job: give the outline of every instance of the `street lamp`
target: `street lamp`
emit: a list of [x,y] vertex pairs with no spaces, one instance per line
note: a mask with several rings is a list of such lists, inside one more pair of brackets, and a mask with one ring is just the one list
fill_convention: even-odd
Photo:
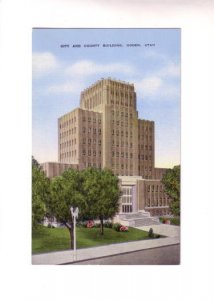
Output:
[[74,208],[75,207],[71,207],[70,209],[73,220],[73,235],[74,241],[73,239],[74,250],[73,248],[74,254],[74,260],[76,260],[76,219],[78,218],[78,214],[79,210],[78,207]]

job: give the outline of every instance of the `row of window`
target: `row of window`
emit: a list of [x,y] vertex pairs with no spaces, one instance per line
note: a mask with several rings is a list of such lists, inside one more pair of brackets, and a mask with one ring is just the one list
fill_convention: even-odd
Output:
[[118,156],[123,157],[129,158],[127,157],[133,158],[133,153],[129,153],[131,154],[129,156],[127,152],[126,153],[122,152],[121,153],[112,151],[112,156],[113,158],[116,154],[116,157],[120,157]]
[[131,99],[129,104],[127,101],[123,101],[123,100],[122,98],[120,102],[118,98],[115,99],[113,100],[112,98],[111,103],[113,105],[117,104],[116,105],[126,106],[127,108],[130,104],[131,107],[133,103],[132,104],[132,100]]
[[88,121],[89,123],[93,121],[93,123],[97,123],[98,121],[98,124],[101,124],[101,119],[96,120],[98,119],[94,118],[90,118],[92,117],[85,118],[87,117],[83,116],[83,122],[84,122]]
[[[97,154],[96,150],[87,149],[89,150],[87,152],[86,149],[83,149],[82,151],[82,155],[85,156],[86,155],[86,151],[88,156],[93,156],[91,155],[96,156],[97,156]],[[99,156],[101,156],[101,151],[98,152]]]
[[149,155],[138,155],[138,159],[145,160],[152,160],[152,156],[151,155],[147,156]]
[[132,195],[132,187],[124,187],[123,185],[122,190],[123,196]]
[[60,133],[60,138],[63,138],[68,136],[72,134],[75,134],[76,132],[76,127],[73,128],[64,132]]
[[131,213],[132,211],[132,205],[122,205],[122,212],[125,213]]
[[149,200],[146,205],[148,207],[154,207],[167,206],[169,204],[167,200],[166,202],[161,200],[163,199],[161,197],[160,199],[157,203],[157,200],[154,204],[154,202],[150,203]]
[[151,174],[152,168],[153,167],[148,167],[148,168],[145,166],[138,166],[138,170],[144,171],[143,170],[147,172],[147,170],[150,171]]
[[138,139],[140,140],[141,139],[146,139],[152,141],[152,136],[144,135],[138,135]]
[[[126,142],[123,141],[125,140],[121,140],[121,144],[120,144],[122,148],[124,146],[132,148],[132,144],[133,146],[132,142],[130,144],[126,139]],[[112,140],[112,146],[115,147],[113,146],[119,147],[119,143],[118,139],[115,143],[115,140]],[[132,139],[130,140],[132,141]]]
[[[88,139],[88,143],[89,145],[93,143],[92,142],[94,143],[92,144],[96,144],[97,143],[97,139],[93,139],[93,140],[92,139]],[[86,138],[83,138],[83,144],[86,144]],[[98,144],[101,145],[101,140],[99,140]]]
[[147,192],[151,192],[150,191],[154,192],[155,190],[155,192],[162,191],[164,190],[162,185],[150,185],[148,186],[147,187]]
[[73,140],[70,140],[60,144],[60,149],[62,149],[69,146],[74,145],[76,145],[76,139],[71,139]]
[[132,131],[130,131],[130,134],[127,133],[129,132],[127,131],[125,132],[117,130],[115,131],[113,128],[112,132],[112,136],[113,135],[116,133],[117,136],[121,135],[119,136],[124,136],[124,132],[125,134],[125,136],[128,137],[128,135],[131,135],[129,136],[132,137]]
[[61,123],[60,125],[60,129],[68,126],[71,124],[75,123],[76,121],[76,117],[74,117],[70,119]]
[[148,150],[152,150],[152,145],[145,145],[141,144],[141,146],[139,143],[138,148],[141,149]]
[[75,157],[76,155],[76,150],[72,151],[71,151],[63,153],[60,154],[60,159],[72,157]]
[[124,126],[127,127],[129,126],[130,129],[132,129],[132,123],[128,123],[127,119],[126,122],[120,121],[116,121],[115,123],[115,120],[112,120],[112,126],[116,126],[114,125],[122,127]]
[[121,117],[126,116],[124,117],[128,117],[128,115],[131,119],[133,116],[133,114],[131,113],[121,111],[123,112],[119,112],[118,110],[116,111],[112,110],[112,116],[116,116],[114,115],[119,116],[120,113]]
[[129,99],[132,99],[133,93],[129,93],[125,92],[125,93],[122,91],[118,92],[120,91],[112,89],[111,88],[110,93],[112,96],[118,96],[125,97],[127,100],[129,96]]
[[[95,128],[93,128],[89,127],[87,131],[88,133],[92,133],[92,131],[95,135],[97,132],[97,130],[100,135],[101,133],[101,128],[98,129],[98,130]],[[86,129],[84,126],[82,129],[83,134],[84,133],[86,133]]]
[[97,164],[98,163],[93,163],[89,162],[84,165],[87,167],[96,167],[94,168],[98,167],[96,168],[101,168],[101,163]]
[[112,163],[112,169],[117,169],[117,170],[121,169],[125,169],[128,170],[126,169],[132,170],[133,169],[133,165],[131,164],[128,168],[128,164],[124,164],[126,165],[122,164],[119,165],[119,164],[114,165],[116,164]]
[[146,126],[142,126],[144,127],[139,126],[139,131],[142,131],[149,132],[147,131],[152,132],[152,127],[148,126],[150,127]]

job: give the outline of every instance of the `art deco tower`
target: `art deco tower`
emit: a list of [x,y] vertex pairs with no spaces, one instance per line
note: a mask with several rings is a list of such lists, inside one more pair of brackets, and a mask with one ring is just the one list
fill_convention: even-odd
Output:
[[90,166],[112,169],[116,175],[140,175],[146,178],[152,178],[154,170],[154,121],[138,120],[138,113],[136,107],[136,93],[134,89],[134,85],[122,81],[114,80],[110,78],[100,80],[82,92],[80,100],[80,107],[58,119],[58,123],[59,141],[58,145],[59,149],[59,162],[78,164],[80,169]]

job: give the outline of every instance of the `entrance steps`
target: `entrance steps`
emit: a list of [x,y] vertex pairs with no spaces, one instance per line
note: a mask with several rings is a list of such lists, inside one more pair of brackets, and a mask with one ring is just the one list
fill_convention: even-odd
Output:
[[133,227],[138,227],[154,225],[159,225],[161,224],[158,217],[151,217],[149,212],[141,211],[143,212],[124,214],[120,214],[119,217],[121,221],[124,221],[129,224],[127,225]]

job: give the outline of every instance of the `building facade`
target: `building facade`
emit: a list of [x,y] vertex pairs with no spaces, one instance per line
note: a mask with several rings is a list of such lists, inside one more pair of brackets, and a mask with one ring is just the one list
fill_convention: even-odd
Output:
[[[168,213],[169,209],[169,198],[164,194],[161,179],[166,169],[159,168],[155,168],[155,126],[154,121],[142,120],[138,118],[138,112],[136,108],[136,93],[133,84],[109,78],[100,80],[82,92],[80,98],[80,107],[62,116],[58,120],[58,165],[42,165],[49,177],[55,176],[58,169],[58,175],[69,166],[73,168],[83,169],[88,167],[105,168],[111,169],[115,175],[120,176],[123,193],[121,200],[120,213],[131,213],[140,210],[144,210],[149,212],[153,215],[158,215]],[[131,185],[126,183],[132,181]]]
[[142,176],[145,178],[151,179],[154,172],[154,122],[145,120],[138,119],[138,112],[136,109],[136,95],[133,84],[129,84],[121,81],[117,81],[110,79],[105,79],[99,81],[81,93],[80,108],[76,109],[58,119],[58,130],[59,134],[58,143],[59,162],[79,164],[80,168],[90,167],[91,166],[103,168],[105,167],[111,169],[115,175],[130,176]]
[[151,216],[163,215],[167,215],[170,213],[169,206],[170,198],[165,194],[163,186],[160,180],[152,179],[145,179],[140,176],[119,176],[121,184],[122,194],[120,205],[120,214],[134,213],[138,213],[136,212],[141,211],[149,212]]

